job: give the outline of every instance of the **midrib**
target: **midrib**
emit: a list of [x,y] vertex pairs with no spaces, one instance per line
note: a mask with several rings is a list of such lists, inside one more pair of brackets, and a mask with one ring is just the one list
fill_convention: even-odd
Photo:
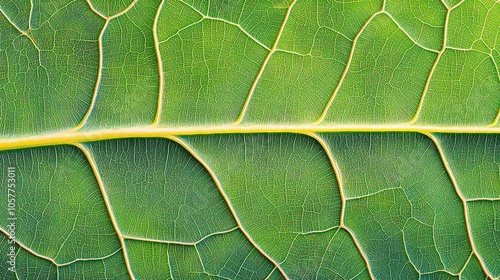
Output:
[[404,132],[431,133],[500,133],[500,127],[433,126],[404,125],[312,125],[308,124],[302,125],[278,125],[274,124],[264,125],[234,125],[207,126],[175,127],[167,127],[149,126],[128,128],[106,129],[101,129],[89,131],[85,131],[81,130],[75,131],[70,130],[66,131],[33,136],[16,137],[0,139],[0,150],[5,150],[54,145],[71,144],[104,140],[126,138],[172,137],[186,135],[226,134],[235,133],[298,133],[305,134],[327,132]]

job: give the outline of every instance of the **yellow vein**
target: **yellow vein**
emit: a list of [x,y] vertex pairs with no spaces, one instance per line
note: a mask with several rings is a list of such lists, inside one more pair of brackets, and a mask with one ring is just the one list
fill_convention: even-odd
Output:
[[450,8],[446,2],[444,1],[446,0],[441,0],[441,2],[443,5],[443,7],[444,5],[446,9],[450,9]]
[[439,269],[441,270],[427,271],[429,272],[419,273],[421,276],[424,275],[431,275],[435,273],[440,272],[447,274],[450,276],[458,277],[460,275],[456,274],[455,274],[443,269]]
[[158,243],[171,244],[190,246],[192,246],[196,245],[213,236],[221,235],[233,232],[234,231],[239,229],[239,227],[235,227],[224,231],[214,232],[207,235],[203,237],[196,241],[190,242],[178,241],[166,240],[147,238],[124,235],[123,236],[122,234],[123,238],[132,240],[150,242]]
[[130,6],[128,6],[122,11],[114,15],[110,16],[109,15],[109,19],[112,19],[120,16],[126,13],[136,4],[138,0],[135,0],[131,2],[132,3],[128,5]]
[[198,248],[199,247],[195,246],[194,247],[200,263],[202,267],[203,271],[202,273],[198,272],[195,272],[199,274],[204,274],[208,276],[209,279],[214,278],[218,278],[227,280],[231,280],[230,278],[222,276],[223,275],[217,274],[213,274],[207,271],[207,270],[204,263]]
[[[410,121],[409,120],[408,124],[412,124],[415,123],[418,118],[423,107],[423,105],[426,95],[427,95],[430,83],[441,57],[444,52],[446,48],[445,43],[443,43],[443,47],[442,48],[438,53],[435,61],[428,75],[426,82],[424,86],[423,92],[419,102],[418,106],[414,115]],[[446,31],[446,26],[445,28],[445,33]],[[447,17],[448,19],[448,14]]]
[[291,233],[299,235],[308,235],[322,233],[324,233],[337,229],[337,230],[341,227],[337,226],[331,226],[331,227],[324,229],[312,230],[308,231],[296,232],[292,231],[288,233]]
[[420,115],[421,111],[423,107],[424,101],[428,92],[429,86],[438,64],[440,60],[442,55],[447,48],[447,37],[449,20],[451,11],[463,2],[465,0],[462,0],[454,6],[450,8],[443,2],[443,3],[447,9],[447,12],[445,17],[445,21],[443,33],[443,42],[441,50],[438,53],[435,61],[430,71],[425,84],[422,95],[415,113],[413,117],[407,124],[411,124],[415,123],[418,119]]
[[349,233],[359,252],[365,263],[366,267],[371,279],[375,279],[372,270],[365,252],[364,251],[355,236],[348,227],[344,224],[345,216],[346,198],[343,189],[343,182],[341,172],[336,159],[334,158],[333,154],[329,148],[328,144],[321,137],[314,133],[304,133],[318,141],[325,151],[328,157],[334,171],[338,183],[339,189],[339,193],[341,201],[340,228],[344,229]]
[[81,129],[85,125],[93,110],[95,105],[102,77],[103,61],[103,46],[102,42],[104,34],[109,22],[109,19],[107,19],[104,24],[98,38],[98,65],[97,76],[91,101],[88,109],[86,113],[79,124],[69,131],[76,131]]
[[[436,223],[436,213],[434,213],[433,223],[431,227],[432,231],[433,246],[437,253],[439,257],[441,265],[443,266],[443,269],[446,269],[446,266],[443,260],[442,254],[441,253],[437,246],[438,243],[436,239],[436,228],[437,230]],[[413,205],[411,205],[411,210],[412,208],[413,210]],[[411,202],[409,203],[411,204]]]
[[[40,62],[42,61],[40,58],[40,50],[35,41],[32,35],[31,34],[31,30],[29,26],[28,31],[21,30],[21,28],[16,25],[0,7],[0,12],[7,20],[17,31],[21,33],[21,35],[25,36],[32,42],[34,46],[38,51],[39,56],[39,60]],[[28,22],[28,23],[30,27],[30,22]]]
[[481,197],[477,197],[475,198],[470,198],[466,199],[467,202],[482,201],[490,201],[488,202],[500,201],[500,197],[494,198]]
[[107,20],[107,17],[99,11],[94,7],[90,0],[86,0],[87,3],[92,12],[93,12],[99,16],[100,17],[106,20]]
[[315,275],[315,279],[317,280],[319,276],[319,273],[322,267],[323,267],[323,263],[325,258],[325,256],[328,250],[329,249],[332,242],[339,231],[340,229],[338,228],[336,232],[333,234],[328,243],[325,249],[321,258],[321,260]]
[[236,23],[220,18],[213,17],[205,15],[202,15],[204,20],[205,19],[217,21],[220,21],[236,27],[251,39],[265,49],[269,51],[271,49],[255,37],[252,35],[246,30],[238,23]]
[[491,52],[487,52],[472,48],[472,47],[467,48],[463,48],[451,46],[447,46],[446,48],[450,50],[464,51],[475,52],[483,54],[488,56],[492,58],[493,61],[493,58]]
[[229,198],[223,188],[218,178],[215,173],[210,167],[197,153],[192,147],[181,139],[177,137],[168,137],[172,140],[179,144],[185,149],[205,168],[212,178],[219,191],[226,203],[238,227],[246,238],[253,246],[255,248],[275,266],[286,279],[290,279],[289,278],[277,262],[272,258],[256,243],[252,237],[244,228]]
[[279,30],[275,41],[264,61],[250,89],[246,99],[239,116],[236,120],[234,124],[240,124],[243,119],[249,105],[251,99],[258,83],[271,57],[276,50],[283,32],[283,31],[291,13],[291,11],[297,0],[294,0],[288,8],[284,18],[281,26]]
[[[203,14],[202,12],[191,5],[183,1],[180,1],[184,4],[189,7],[197,13],[202,17],[201,20],[197,21],[196,23],[200,22],[205,19],[209,20],[220,21],[236,27],[254,41],[262,47],[269,51],[271,49],[255,37],[252,35],[239,24],[239,22],[236,23],[222,18],[218,18],[214,17],[208,15],[210,11],[207,11],[207,15]],[[174,36],[184,29],[194,24],[191,24],[177,31],[177,33],[171,36],[162,42],[162,43],[168,40],[173,36]]]
[[362,258],[365,263],[366,267],[371,279],[376,279],[374,275],[373,274],[372,269],[365,251],[364,250],[358,240],[354,233],[351,230],[351,229],[346,226],[342,228],[347,231],[349,234],[354,243]]
[[6,13],[0,7],[0,12],[14,28],[20,33],[25,36],[29,37],[26,31],[24,31],[14,23]]
[[391,19],[406,36],[416,45],[425,50],[436,53],[439,53],[439,51],[424,46],[418,42],[417,43],[417,39],[414,39],[403,27],[389,12],[384,13]]
[[[96,9],[93,6],[90,0],[86,0],[87,3],[91,10],[102,18],[106,20],[100,33],[98,39],[98,74],[96,79],[96,83],[94,87],[94,91],[92,97],[89,107],[86,113],[80,123],[68,131],[76,131],[81,129],[86,123],[92,113],[93,109],[94,109],[102,77],[103,61],[103,36],[108,25],[110,20],[124,14],[130,10],[135,4],[138,0],[135,0],[128,6],[122,11],[112,16],[107,17],[102,14]],[[155,41],[155,47],[157,44],[157,39],[153,34]],[[160,78],[160,82],[162,82],[162,75]],[[155,27],[153,25],[153,30]],[[156,24],[156,17],[155,22]]]
[[266,280],[270,279],[270,278],[274,272],[277,268],[275,268],[277,267],[273,268],[269,274],[268,274],[264,280]]
[[175,279],[173,275],[173,270],[170,259],[170,255],[168,251],[168,248],[167,250],[167,262],[169,269],[170,278],[173,280]]
[[108,16],[106,16],[96,9],[91,2],[91,0],[86,0],[87,3],[91,10],[96,14],[102,18],[106,20],[110,20],[114,18],[116,18],[124,14],[130,10],[137,2],[139,0],[135,0],[133,1],[123,10],[114,15]]
[[484,260],[477,250],[474,239],[472,233],[469,217],[468,205],[466,199],[463,194],[461,190],[458,186],[458,183],[455,178],[448,162],[445,157],[444,152],[442,149],[438,139],[434,135],[430,133],[422,133],[430,138],[433,142],[440,156],[444,166],[450,179],[451,180],[456,193],[462,202],[464,210],[464,215],[467,231],[468,238],[473,252],[477,257],[484,272],[489,278],[493,278],[491,273],[486,266]]
[[304,134],[308,133],[331,132],[409,132],[432,133],[478,133],[487,134],[500,133],[500,127],[472,127],[420,126],[398,125],[274,125],[241,125],[239,126],[231,125],[189,127],[153,127],[149,126],[141,127],[100,129],[89,131],[64,131],[32,136],[24,136],[9,138],[0,138],[0,150],[16,149],[34,147],[78,143],[104,140],[128,138],[170,137],[184,135],[228,134],[235,133],[300,133]]
[[358,200],[363,198],[367,198],[383,193],[387,191],[393,192],[397,190],[400,190],[404,192],[404,190],[402,186],[397,186],[399,187],[393,187],[381,189],[373,192],[361,195],[355,196],[351,196],[345,199],[348,201],[351,200]]
[[337,182],[339,190],[339,194],[341,199],[341,205],[340,222],[339,226],[342,228],[345,228],[344,221],[345,214],[346,198],[344,194],[343,185],[342,175],[336,159],[334,158],[333,154],[329,148],[328,144],[324,140],[323,138],[318,135],[314,133],[305,133],[314,139],[321,145],[325,152],[329,160],[335,175]]
[[124,240],[123,236],[120,230],[117,222],[110,202],[101,177],[96,163],[93,157],[88,149],[84,146],[80,144],[73,144],[77,147],[83,152],[87,159],[91,167],[101,192],[103,199],[105,203],[110,220],[117,235],[122,248],[124,259],[128,273],[131,279],[135,278],[133,274],[128,256],[127,249]]
[[457,274],[460,278],[461,279],[462,279],[462,275],[468,265],[469,264],[472,257],[474,255],[473,252],[471,252],[467,260],[462,268]]
[[364,24],[356,35],[352,42],[352,46],[350,52],[346,65],[340,79],[331,96],[318,120],[315,121],[314,124],[319,124],[324,120],[333,101],[337,95],[341,87],[349,69],[352,61],[358,40],[363,32],[372,20],[378,15],[385,12],[382,10],[373,14]]
[[33,14],[34,5],[33,0],[30,0],[30,10],[28,18],[28,30],[31,30],[31,26]]
[[77,262],[91,261],[100,260],[104,260],[113,256],[119,252],[120,250],[121,252],[121,248],[118,248],[118,249],[111,253],[105,256],[101,257],[80,258],[77,258],[71,261],[66,263],[60,264],[57,266],[65,266],[70,265]]
[[237,275],[233,278],[238,278],[238,275],[240,275],[241,269],[242,269],[244,265],[243,264],[247,263],[247,260],[254,251],[256,249],[252,248],[246,255],[238,269],[238,271],[234,274]]
[[[493,58],[492,54],[489,55],[495,66],[495,70],[497,73],[498,79],[500,83],[500,75],[499,68],[496,62]],[[497,114],[495,119],[494,120],[489,126],[490,127],[496,126],[498,123],[500,119],[500,107],[499,110]]]
[[157,107],[156,115],[152,125],[155,126],[160,122],[160,118],[163,104],[163,100],[164,82],[163,63],[160,50],[157,28],[160,14],[164,4],[166,0],[162,0],[159,6],[154,20],[153,27],[153,37],[154,41],[157,60],[158,65],[159,85]]
[[280,265],[286,262],[291,251],[294,246],[295,242],[299,236],[300,235],[296,235],[290,244],[289,248],[288,249],[284,259],[279,263]]
[[412,260],[409,253],[409,248],[408,248],[405,236],[404,228],[405,228],[409,220],[410,219],[407,219],[402,229],[401,230],[403,244],[405,249],[404,252],[408,260],[408,261],[414,269],[419,275],[421,275],[423,274],[420,270]]
[[198,257],[199,262],[201,265],[203,270],[203,274],[204,273],[210,276],[210,274],[206,269],[204,264],[200,253],[199,252],[198,248],[195,245],[194,248]]
[[460,0],[460,1],[451,7],[450,10],[452,10],[456,8],[462,4],[462,2],[463,4],[465,0]]
[[203,21],[204,20],[203,16],[202,18],[179,29],[177,29],[176,33],[173,34],[168,37],[162,41],[159,41],[159,44],[162,44],[167,42],[171,39],[176,36],[179,36],[180,38],[180,33],[184,30],[185,30]]
[[[59,264],[53,259],[44,255],[38,253],[34,251],[30,248],[21,242],[17,239],[15,239],[15,243],[20,247],[28,252],[33,255],[37,257],[48,261],[57,266],[60,266],[60,264]],[[0,227],[0,232],[1,232],[6,235],[5,236],[9,237],[10,235],[7,231]]]
[[[70,265],[77,262],[88,261],[103,260],[108,258],[114,255],[122,249],[120,248],[109,254],[102,257],[77,258],[71,261],[63,263],[59,263],[57,262],[53,259],[44,255],[38,253],[34,251],[26,245],[21,242],[17,239],[16,238],[15,242],[19,247],[36,257],[46,260],[50,262],[56,266],[59,267]],[[2,228],[0,228],[0,232],[1,232],[7,236],[9,236],[8,232],[6,231]]]

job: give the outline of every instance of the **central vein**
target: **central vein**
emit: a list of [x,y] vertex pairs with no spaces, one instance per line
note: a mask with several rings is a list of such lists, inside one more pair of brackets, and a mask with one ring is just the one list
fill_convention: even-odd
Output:
[[0,150],[18,149],[22,148],[79,143],[104,140],[124,138],[133,138],[172,137],[186,135],[225,134],[236,133],[299,133],[303,134],[333,132],[406,132],[429,133],[500,133],[500,127],[433,126],[397,125],[312,125],[308,124],[302,125],[278,125],[274,124],[264,125],[230,125],[190,127],[156,127],[149,126],[128,128],[104,129],[89,131],[76,131],[72,130],[32,136],[5,138],[0,139]]

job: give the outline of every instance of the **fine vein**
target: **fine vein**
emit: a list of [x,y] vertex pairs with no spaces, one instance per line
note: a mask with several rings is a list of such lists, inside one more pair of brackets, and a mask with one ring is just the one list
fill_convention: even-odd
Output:
[[447,9],[444,26],[443,37],[443,42],[441,50],[438,53],[435,61],[430,71],[426,81],[422,95],[415,113],[412,119],[407,124],[412,124],[416,122],[420,115],[421,111],[423,107],[424,101],[428,92],[429,86],[432,78],[438,65],[442,55],[447,48],[447,37],[449,20],[451,11],[455,8],[459,6],[464,0],[462,0],[454,6],[450,8],[443,1],[443,3]]
[[94,175],[96,179],[102,195],[111,222],[120,242],[123,253],[125,263],[130,279],[135,279],[131,267],[125,243],[124,238],[120,230],[117,222],[110,202],[109,197],[106,191],[99,171],[96,163],[91,153],[84,145],[80,144],[76,144],[74,145],[83,152],[87,159],[93,171]]
[[91,101],[88,109],[86,113],[80,123],[70,131],[76,131],[81,129],[86,123],[92,112],[95,105],[100,84],[101,84],[103,64],[103,46],[102,42],[104,34],[109,22],[109,19],[107,19],[104,24],[98,38],[98,63],[97,76]]
[[485,273],[489,278],[493,278],[491,273],[488,269],[486,265],[484,260],[477,250],[475,242],[472,233],[469,215],[468,205],[466,199],[458,185],[458,183],[452,171],[448,161],[446,160],[445,156],[438,139],[434,135],[430,133],[423,133],[431,139],[436,147],[441,158],[444,166],[456,192],[457,195],[461,201],[463,205],[464,211],[464,215],[467,231],[468,238],[473,252],[477,257],[482,268]]
[[293,7],[297,0],[294,0],[289,6],[285,16],[274,43],[264,61],[250,89],[242,109],[240,114],[238,118],[236,119],[235,124],[240,124],[243,119],[249,105],[251,99],[255,91],[257,85],[271,57],[276,50],[280,39]]
[[160,121],[160,118],[163,105],[164,78],[163,67],[163,63],[160,50],[157,28],[160,14],[164,4],[165,0],[162,0],[159,6],[154,20],[153,27],[153,37],[154,41],[157,60],[158,65],[159,87],[158,94],[157,109],[155,118],[153,122],[153,126],[157,125]]
[[354,54],[357,42],[363,32],[372,20],[378,15],[385,12],[382,10],[373,14],[364,24],[356,35],[352,42],[352,46],[350,52],[346,65],[340,79],[331,96],[329,100],[322,113],[318,119],[314,124],[319,124],[324,120],[333,101],[337,95],[344,81],[353,59]]
[[289,279],[285,272],[277,262],[272,258],[256,243],[251,235],[246,231],[241,222],[228,196],[222,187],[222,185],[219,180],[214,171],[210,167],[196,152],[193,148],[181,139],[177,137],[170,137],[170,139],[178,143],[185,149],[205,168],[212,178],[230,211],[238,227],[250,243],[266,258],[275,266],[286,279]]
[[[59,263],[57,262],[53,259],[49,257],[36,252],[28,246],[23,243],[17,239],[16,238],[15,242],[19,247],[36,257],[46,260],[50,262],[56,266],[59,267],[67,266],[77,262],[103,260],[113,256],[121,250],[121,248],[119,248],[109,254],[102,257],[77,258],[73,260],[63,263]],[[0,232],[7,236],[11,236],[10,235],[7,231],[2,228],[0,228]]]
[[354,234],[345,224],[345,218],[346,198],[343,189],[343,183],[341,170],[328,145],[321,137],[314,133],[306,133],[306,134],[318,141],[323,148],[327,155],[331,164],[336,177],[339,189],[339,195],[341,199],[341,203],[340,224],[339,228],[346,230],[349,234],[360,254],[364,262],[365,262],[366,268],[371,278],[371,279],[375,279],[367,256]]

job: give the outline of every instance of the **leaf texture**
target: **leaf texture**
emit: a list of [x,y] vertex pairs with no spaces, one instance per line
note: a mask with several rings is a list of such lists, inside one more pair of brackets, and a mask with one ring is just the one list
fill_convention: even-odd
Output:
[[[299,0],[243,1],[153,0],[19,1],[5,0],[0,3],[0,177],[4,192],[0,201],[1,279],[408,279],[498,279],[500,275],[500,188],[499,115],[500,99],[500,2],[492,0],[402,0],[319,1]],[[9,270],[11,245],[15,253],[15,273]],[[15,181],[14,209],[9,194],[13,177]],[[15,230],[10,226],[15,215]]]

